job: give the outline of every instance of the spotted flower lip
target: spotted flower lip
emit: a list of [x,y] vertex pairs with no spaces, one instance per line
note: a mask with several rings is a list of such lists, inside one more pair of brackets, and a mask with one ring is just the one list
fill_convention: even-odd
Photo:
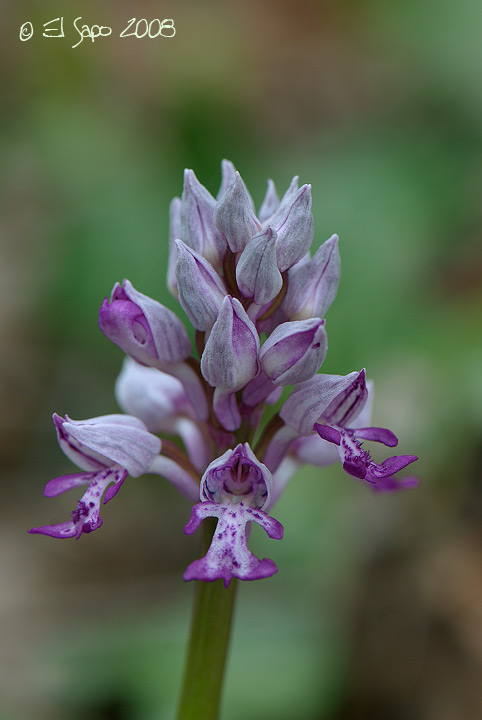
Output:
[[211,581],[222,579],[226,587],[234,577],[246,580],[254,580],[270,576],[277,571],[276,565],[269,559],[258,560],[247,548],[246,524],[252,521],[260,525],[272,539],[281,539],[283,535],[283,526],[262,509],[268,506],[273,479],[267,467],[256,458],[248,443],[238,444],[234,450],[228,450],[208,466],[201,480],[200,491],[201,502],[192,509],[191,518],[185,529],[186,534],[193,534],[205,517],[216,517],[218,522],[210,547],[205,557],[195,561],[188,567],[184,575],[185,580],[197,580]]
[[337,426],[333,427],[316,423],[313,427],[321,438],[337,446],[344,471],[356,478],[371,484],[373,488],[381,492],[409,487],[413,487],[418,483],[416,478],[410,478],[399,481],[394,480],[393,475],[418,459],[418,456],[411,455],[391,456],[380,464],[373,461],[369,452],[361,448],[363,440],[369,440],[378,442],[394,448],[398,443],[398,438],[388,429],[375,427],[354,429]]
[[100,506],[103,495],[105,504],[115,496],[128,474],[136,478],[148,470],[152,462],[161,449],[161,440],[149,433],[139,418],[125,415],[108,415],[81,421],[73,421],[66,415],[64,419],[55,413],[53,417],[57,433],[59,444],[64,453],[84,472],[58,477],[47,483],[44,493],[47,497],[54,497],[71,489],[87,485],[87,489],[71,515],[71,519],[63,523],[32,528],[30,533],[47,535],[60,538],[80,537],[84,533],[89,533],[101,527]]
[[33,534],[41,534],[62,539],[74,537],[79,539],[82,534],[92,532],[100,528],[103,522],[100,516],[100,506],[103,494],[105,504],[116,495],[127,476],[127,471],[119,468],[93,473],[84,473],[56,478],[47,484],[44,493],[47,497],[53,497],[68,490],[85,485],[89,486],[78,503],[76,508],[71,514],[71,519],[62,523],[33,528],[29,532]]

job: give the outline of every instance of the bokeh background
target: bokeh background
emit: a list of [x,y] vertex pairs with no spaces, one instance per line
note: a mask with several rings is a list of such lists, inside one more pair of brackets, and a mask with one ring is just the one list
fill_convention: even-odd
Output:
[[[364,366],[376,381],[374,424],[392,428],[401,439],[400,452],[419,454],[420,489],[397,496],[375,496],[337,468],[301,471],[280,501],[277,516],[285,527],[285,540],[279,545],[253,533],[257,553],[275,559],[280,573],[268,581],[241,585],[224,701],[224,720],[478,720],[481,716],[482,595],[480,518],[482,441],[482,165],[482,8],[479,0],[401,2],[396,0],[142,2],[112,1],[1,3],[1,227],[0,262],[2,502],[0,508],[0,719],[11,720],[170,720],[178,695],[193,587],[182,582],[181,573],[197,552],[196,540],[182,533],[190,508],[163,479],[151,476],[131,481],[104,511],[103,529],[76,542],[27,535],[27,527],[64,520],[74,505],[71,494],[49,501],[41,495],[46,481],[73,468],[58,449],[50,415],[54,411],[80,419],[117,411],[112,387],[121,364],[121,352],[104,338],[97,327],[98,306],[115,282],[127,276],[137,288],[175,309],[165,287],[169,200],[182,192],[182,168],[191,167],[213,194],[218,190],[222,157],[233,160],[259,204],[270,176],[282,193],[294,174],[313,185],[316,246],[336,231],[341,237],[342,282],[327,321],[329,352],[323,371],[342,374]],[[154,40],[117,37],[132,16],[175,20],[175,38]],[[113,26],[113,36],[80,45],[71,23],[80,15],[83,22]],[[65,38],[42,38],[42,23],[64,16]],[[19,42],[19,26],[28,19],[36,31],[30,42]]]

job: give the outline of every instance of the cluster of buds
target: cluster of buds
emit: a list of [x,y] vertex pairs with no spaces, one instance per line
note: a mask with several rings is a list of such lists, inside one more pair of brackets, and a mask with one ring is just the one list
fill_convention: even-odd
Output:
[[[364,441],[374,441],[393,448],[399,441],[390,430],[370,426],[372,384],[361,369],[344,376],[319,374],[327,352],[325,316],[336,295],[340,274],[338,237],[334,234],[310,257],[313,234],[311,187],[294,178],[280,202],[272,180],[257,215],[251,196],[233,164],[223,160],[221,188],[216,199],[200,184],[192,170],[185,170],[183,194],[171,202],[168,286],[195,330],[196,358],[184,325],[174,312],[136,290],[128,280],[116,285],[100,309],[99,322],[102,332],[128,355],[116,384],[116,398],[124,414],[110,415],[79,422],[53,415],[61,449],[83,472],[50,480],[44,492],[49,497],[84,484],[88,487],[68,522],[35,528],[30,531],[66,539],[101,527],[100,504],[114,497],[127,475],[158,474],[169,480],[194,506],[185,533],[194,533],[204,518],[213,517],[218,521],[207,556],[193,562],[184,573],[184,580],[223,580],[226,587],[233,577],[250,580],[271,576],[278,569],[272,560],[256,558],[247,547],[249,522],[258,523],[271,538],[282,539],[283,527],[269,513],[299,465],[309,463],[321,467],[340,460],[344,471],[379,493],[417,485],[414,476],[398,480],[392,476],[418,458],[411,455],[391,456],[379,465],[362,446]],[[269,406],[278,403],[284,386],[295,387],[276,414]],[[179,442],[159,438],[158,433],[179,436]]]

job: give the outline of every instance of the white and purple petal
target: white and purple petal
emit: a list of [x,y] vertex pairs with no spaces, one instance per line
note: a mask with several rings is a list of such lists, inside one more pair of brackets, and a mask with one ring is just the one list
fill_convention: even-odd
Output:
[[271,576],[278,571],[273,561],[266,559],[261,560],[254,556],[247,547],[246,524],[252,520],[263,528],[272,539],[281,539],[283,535],[283,527],[279,522],[261,510],[250,507],[241,502],[234,505],[230,503],[202,502],[193,507],[190,520],[184,530],[186,534],[193,534],[199,526],[202,520],[208,517],[217,517],[218,521],[209,550],[204,557],[191,563],[184,574],[184,580],[200,580],[209,582],[222,579],[226,588],[234,577],[244,580],[255,580]]

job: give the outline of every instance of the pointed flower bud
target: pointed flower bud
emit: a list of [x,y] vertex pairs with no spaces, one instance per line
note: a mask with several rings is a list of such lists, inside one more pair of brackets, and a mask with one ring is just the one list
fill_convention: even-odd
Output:
[[113,289],[110,300],[105,298],[99,312],[99,325],[104,335],[120,347],[129,355],[138,362],[145,365],[161,368],[166,365],[182,362],[190,355],[191,345],[183,324],[173,312],[156,301],[138,292],[127,279],[120,286],[117,282]]
[[253,211],[249,194],[238,172],[236,172],[234,180],[217,204],[214,214],[214,221],[217,228],[226,240],[233,253],[241,252],[251,238],[260,231],[261,227]]
[[206,188],[200,183],[192,170],[186,170],[184,176],[184,183],[181,208],[181,239],[190,247],[202,255],[210,262],[215,265],[220,265],[226,249],[226,243],[215,227],[213,215],[216,205],[216,201]]
[[247,548],[246,525],[249,521],[257,522],[273,539],[282,539],[284,529],[280,523],[266,514],[261,508],[267,507],[273,480],[271,474],[265,465],[259,462],[247,443],[243,445],[239,444],[234,450],[229,450],[209,465],[201,480],[201,502],[193,508],[190,521],[185,528],[186,534],[193,534],[205,517],[218,517],[218,523],[210,547],[206,556],[192,563],[187,569],[184,575],[185,580],[197,579],[207,581],[222,579],[227,588],[233,576],[246,580],[252,580],[270,576],[277,571],[276,565],[269,559],[258,560]]
[[150,432],[174,432],[173,423],[176,417],[181,414],[192,416],[193,412],[181,382],[176,378],[155,368],[142,366],[126,356],[121,372],[118,377],[115,386],[115,395],[118,403],[123,411],[140,419]]
[[268,227],[250,240],[243,251],[239,259],[236,270],[236,280],[241,291],[247,298],[253,298],[256,305],[263,305],[272,301],[278,294],[282,287],[283,281],[277,265],[276,256],[276,243],[277,237],[276,233],[272,228]]
[[175,240],[181,237],[181,199],[177,197],[171,201],[169,212],[170,223],[169,224],[169,251],[167,275],[167,286],[174,298],[178,298],[176,271],[177,249],[175,244]]
[[177,258],[176,271],[179,299],[181,305],[192,324],[197,330],[208,331],[216,321],[223,299],[228,294],[223,282],[211,264],[203,257],[179,240],[176,240],[178,257]]
[[237,299],[227,296],[223,302],[217,319],[211,331],[201,359],[201,370],[204,377],[211,386],[224,390],[235,391],[241,388],[257,375],[259,368],[258,358],[259,346],[259,338],[256,328]]
[[268,184],[267,191],[258,213],[258,218],[261,223],[268,221],[271,216],[275,213],[279,206],[280,202],[274,182],[270,179],[268,179]]
[[[217,196],[217,200],[219,201],[235,180],[237,171],[233,163],[229,160],[223,159],[221,163],[222,179],[219,191]],[[255,208],[253,200],[249,192],[245,186],[251,208],[254,211]]]
[[293,391],[280,410],[280,417],[301,435],[310,435],[313,431],[314,423],[324,421],[328,424],[341,424],[346,425],[356,418],[361,411],[367,400],[365,370],[358,372],[353,372],[345,376],[341,376],[320,374],[298,385]]
[[277,263],[280,271],[283,272],[298,262],[310,248],[313,238],[313,223],[311,185],[305,185],[300,188],[279,224],[274,225],[277,231]]
[[265,221],[275,228],[280,226],[285,218],[299,190],[298,187],[299,177],[294,175],[289,186],[278,205],[274,213]]
[[336,295],[340,277],[340,260],[338,248],[338,236],[334,235],[321,246],[309,262],[298,266],[290,274],[287,294],[283,303],[283,308],[289,318],[297,320],[312,317],[324,317]]
[[259,357],[264,372],[276,385],[293,385],[307,380],[317,373],[327,354],[327,337],[325,327],[325,321],[315,318],[306,320],[283,323],[276,328],[265,342],[261,348]]

